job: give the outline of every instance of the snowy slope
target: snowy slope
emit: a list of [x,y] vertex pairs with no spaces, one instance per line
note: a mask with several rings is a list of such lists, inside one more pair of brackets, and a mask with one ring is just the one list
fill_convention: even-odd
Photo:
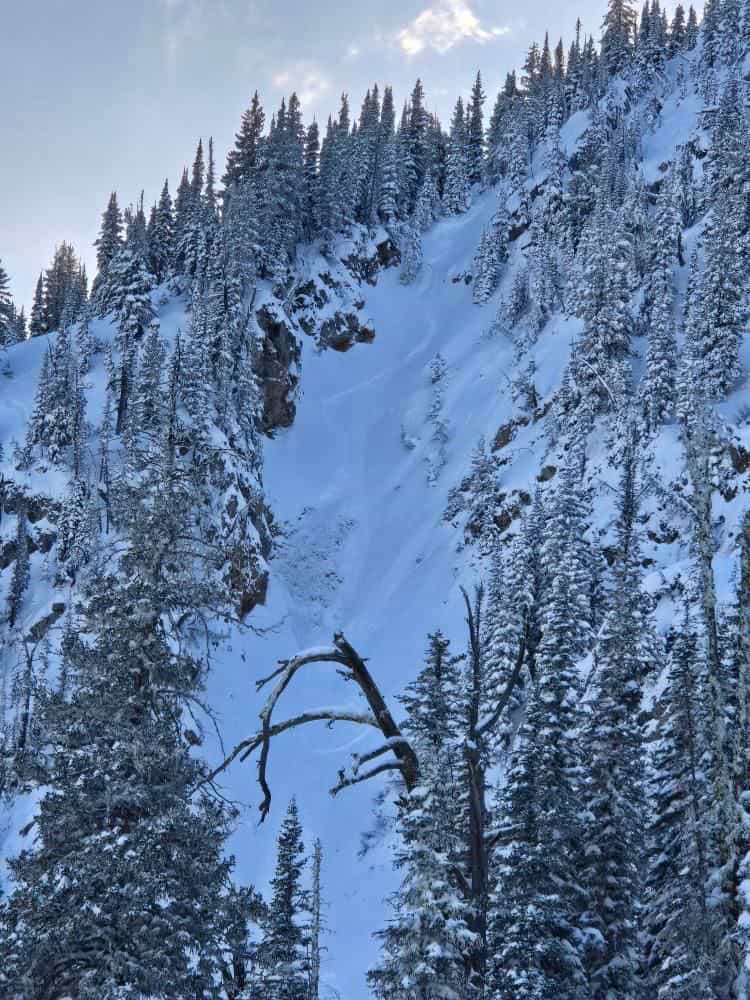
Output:
[[[376,332],[375,342],[344,353],[316,353],[310,342],[304,343],[302,391],[295,425],[267,445],[266,484],[271,506],[289,534],[272,564],[268,606],[253,621],[271,629],[268,635],[237,638],[215,669],[212,702],[221,711],[224,740],[230,745],[252,732],[260,702],[252,681],[298,649],[327,642],[339,627],[366,657],[388,696],[396,695],[419,667],[427,633],[439,627],[463,649],[464,627],[459,585],[471,585],[482,571],[472,550],[461,551],[461,533],[443,519],[448,490],[466,474],[471,452],[482,435],[489,441],[515,414],[509,391],[514,349],[508,337],[491,333],[495,313],[521,257],[521,246],[515,246],[502,286],[485,308],[472,305],[470,288],[458,277],[470,270],[478,239],[497,207],[494,193],[480,197],[466,215],[439,222],[424,238],[424,265],[414,285],[402,287],[394,270],[383,273],[374,289],[364,289],[365,313]],[[333,733],[319,725],[278,738],[270,770],[276,806],[264,828],[255,826],[252,806],[258,798],[253,761],[234,765],[224,780],[231,795],[250,803],[232,846],[239,858],[239,875],[262,883],[272,870],[275,829],[288,797],[296,794],[310,838],[320,835],[326,851],[324,877],[331,935],[325,960],[326,981],[349,1000],[367,997],[364,975],[377,950],[371,935],[388,917],[383,901],[395,883],[386,842],[359,858],[360,834],[372,829],[373,785],[349,789],[332,800],[326,793],[354,745],[368,736],[340,724]],[[664,630],[672,619],[671,585],[690,560],[684,510],[665,510],[657,489],[642,501],[655,528],[664,516],[684,528],[676,542],[647,542],[643,554],[653,562],[645,586],[659,597],[656,622]],[[696,128],[698,97],[669,96],[655,131],[643,138],[643,174],[651,183]],[[504,454],[500,487],[533,492],[541,466],[556,459],[542,423],[523,428]],[[540,400],[548,400],[558,387],[579,322],[559,315],[546,327],[534,348]],[[434,449],[427,415],[430,405],[430,363],[439,351],[448,365],[442,415],[449,427],[446,464],[433,486],[426,476]],[[286,710],[348,704],[348,692],[331,667],[316,664],[287,694]],[[593,436],[589,472],[596,487],[593,533],[604,539],[612,527],[617,471],[607,467],[607,442]],[[675,425],[665,427],[649,447],[646,464],[663,487],[683,475],[683,459]],[[719,595],[729,600],[734,571],[732,538],[746,500],[741,494],[733,504],[720,503],[725,520],[716,561]],[[569,155],[589,120],[582,112],[567,122],[561,136]],[[742,388],[723,408],[733,413],[744,395]],[[543,179],[542,155],[529,188]],[[687,252],[697,233],[687,234]],[[684,288],[687,270],[676,278]]]
[[[324,643],[340,628],[363,655],[391,700],[419,668],[427,633],[440,628],[462,649],[464,628],[459,586],[473,584],[482,573],[475,550],[463,547],[461,530],[443,519],[449,491],[466,474],[471,453],[481,436],[490,444],[500,428],[517,415],[508,386],[514,374],[514,348],[508,336],[492,332],[498,306],[521,259],[524,237],[516,242],[501,286],[486,306],[475,307],[465,280],[482,232],[498,207],[495,193],[479,196],[468,213],[438,222],[423,238],[423,268],[412,286],[402,286],[395,268],[382,272],[375,287],[362,285],[363,315],[376,333],[374,341],[344,352],[318,351],[312,338],[303,340],[302,379],[295,423],[266,444],[265,487],[269,504],[284,531],[272,560],[267,605],[254,611],[247,629],[230,634],[216,655],[208,695],[227,749],[256,730],[261,700],[254,681],[299,649]],[[243,808],[230,848],[237,855],[237,877],[264,889],[274,864],[275,835],[288,798],[296,794],[308,838],[321,837],[324,850],[324,894],[329,905],[324,980],[346,1000],[367,997],[364,975],[377,950],[371,934],[386,921],[385,897],[395,884],[387,840],[376,838],[374,847],[360,858],[361,836],[373,830],[374,784],[358,786],[331,800],[327,792],[352,748],[368,737],[352,727],[339,725],[332,731],[317,725],[280,737],[272,748],[269,772],[275,802],[268,822],[258,827],[254,760],[235,764],[221,777],[226,794]],[[689,558],[684,511],[665,509],[657,487],[643,501],[654,530],[664,517],[683,531],[673,542],[650,541],[643,553],[652,563],[645,585],[658,597],[657,620],[663,628],[672,616],[670,586]],[[13,378],[0,386],[0,440],[20,439],[31,408],[45,338],[8,352]],[[542,466],[559,462],[543,421],[524,425],[504,451],[499,484],[504,491],[534,492]],[[699,99],[674,93],[666,100],[656,130],[643,137],[643,174],[649,184],[696,128]],[[533,348],[537,390],[543,404],[557,391],[580,322],[558,315],[546,326]],[[329,665],[317,664],[300,675],[281,703],[286,712],[351,703],[352,693]],[[595,436],[589,447],[589,473],[595,485],[594,533],[604,539],[611,527],[616,470],[607,467],[607,440]],[[439,351],[447,366],[442,411],[449,432],[444,464],[433,483],[427,477],[435,452],[429,413],[432,401],[430,365]],[[715,500],[723,523],[717,534],[719,596],[728,597],[733,572],[732,539],[747,499],[742,489],[732,501]],[[684,474],[676,426],[664,427],[645,456],[658,484],[666,485]],[[19,847],[17,832],[34,809],[30,801],[20,801],[0,824],[1,853],[10,857]],[[184,322],[181,303],[173,301],[159,311],[163,334],[170,337]],[[566,123],[561,138],[569,155],[590,119],[580,112]],[[720,409],[731,423],[747,394],[742,387]],[[35,570],[39,608],[49,602],[38,561]],[[223,751],[207,726],[207,751],[219,762]],[[538,153],[529,189],[544,179],[543,156]],[[750,444],[750,427],[728,429],[738,443]],[[101,392],[102,372],[94,369],[91,405]],[[43,488],[55,495],[66,485],[45,480]],[[698,233],[686,234],[688,252]],[[677,280],[684,290],[687,267]]]

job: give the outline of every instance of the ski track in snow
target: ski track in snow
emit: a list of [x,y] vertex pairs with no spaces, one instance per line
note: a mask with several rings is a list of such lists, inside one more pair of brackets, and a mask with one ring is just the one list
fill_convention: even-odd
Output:
[[[328,642],[339,627],[359,650],[391,699],[418,670],[428,632],[440,628],[463,644],[463,617],[458,592],[460,559],[455,550],[455,531],[442,520],[448,488],[464,474],[469,456],[481,433],[493,434],[511,407],[493,373],[511,362],[510,340],[484,337],[497,305],[479,309],[471,303],[471,286],[450,280],[453,273],[469,269],[481,232],[495,210],[495,197],[491,192],[478,199],[471,213],[441,223],[424,237],[424,265],[414,285],[402,287],[395,269],[382,274],[376,288],[367,288],[365,312],[376,330],[375,341],[344,353],[316,352],[310,340],[303,345],[301,394],[295,424],[266,446],[266,490],[277,520],[293,527],[272,562],[268,606],[253,614],[253,625],[273,627],[268,635],[236,637],[214,667],[211,702],[221,712],[224,741],[230,746],[255,728],[261,702],[252,680],[301,648]],[[321,724],[284,735],[272,748],[269,770],[275,804],[268,822],[259,829],[250,809],[230,845],[238,856],[238,875],[263,885],[274,864],[274,834],[290,795],[296,794],[308,838],[320,836],[324,846],[324,880],[330,935],[324,960],[324,978],[348,1000],[368,997],[364,974],[377,952],[372,933],[386,921],[385,897],[396,884],[388,843],[359,858],[360,836],[372,826],[372,800],[379,786],[364,784],[331,799],[327,792],[352,749],[373,736],[343,724],[330,731]],[[355,694],[330,665],[314,664],[298,675],[277,710],[279,718],[301,707],[350,703]],[[438,489],[427,485],[426,460],[430,452],[430,362],[440,350],[448,367],[443,412],[451,433]],[[224,780],[228,793],[253,804],[259,800],[253,761],[233,767]],[[421,437],[412,451],[404,447],[400,433],[408,412],[411,425],[422,416]],[[296,607],[307,593],[314,610]]]
[[[377,287],[363,286],[364,315],[377,333],[373,344],[357,344],[349,352],[317,351],[311,338],[303,342],[301,391],[295,424],[265,444],[265,482],[268,500],[283,533],[273,557],[267,605],[253,612],[248,630],[232,633],[216,652],[208,692],[227,749],[256,730],[264,693],[256,694],[255,680],[302,648],[329,644],[334,630],[342,629],[368,663],[398,717],[394,699],[420,667],[427,633],[440,627],[462,650],[465,630],[459,585],[474,583],[473,554],[457,552],[458,532],[443,520],[448,490],[466,474],[472,450],[482,434],[489,441],[514,412],[505,377],[513,370],[513,344],[503,335],[488,336],[501,297],[509,288],[520,240],[500,289],[482,309],[472,304],[470,286],[455,278],[469,270],[482,232],[494,213],[497,198],[491,191],[477,198],[469,213],[441,221],[423,237],[424,266],[411,287],[401,286],[396,268],[380,274]],[[268,772],[274,798],[271,815],[263,826],[257,824],[259,794],[254,760],[234,763],[221,779],[226,795],[244,807],[229,848],[237,858],[236,877],[265,891],[275,863],[275,837],[289,797],[296,795],[309,846],[320,836],[324,851],[323,883],[328,927],[321,977],[346,1000],[366,1000],[365,973],[378,952],[372,934],[387,921],[386,895],[397,885],[388,841],[379,838],[363,858],[358,855],[362,835],[377,827],[371,804],[382,784],[364,783],[332,799],[327,793],[352,749],[371,745],[373,735],[351,725],[313,725],[283,735],[272,743]],[[13,348],[8,353],[14,379],[0,379],[0,440],[19,439],[32,408],[45,336],[23,346],[24,365],[15,370]],[[322,705],[351,705],[356,693],[340,679],[333,664],[313,664],[301,670],[277,707],[277,718]],[[579,321],[556,315],[530,351],[536,363],[536,384],[543,400],[558,386]],[[662,113],[664,127],[644,137],[644,174],[654,175],[695,126],[696,101],[670,98]],[[530,425],[502,453],[512,459],[501,468],[501,489],[531,488],[547,447],[541,428]],[[439,351],[446,362],[441,414],[448,432],[444,466],[435,485],[427,485],[428,460],[435,453],[428,413],[432,399],[430,363]],[[34,812],[34,798],[19,798],[0,821],[2,855],[11,857],[27,844],[16,832]],[[668,475],[677,473],[680,451],[673,428],[665,428],[655,452]],[[171,339],[184,319],[181,301],[171,301],[160,312],[161,333]],[[562,127],[563,145],[570,154],[589,119],[580,111]],[[652,577],[678,572],[686,556],[678,547],[654,571]],[[102,404],[101,357],[91,377],[90,415]],[[599,497],[595,525],[603,530],[612,519],[611,499]],[[720,593],[730,585],[731,564],[720,555],[716,558]],[[206,751],[218,762],[222,752],[207,723]],[[606,477],[604,454],[591,455]],[[47,595],[42,586],[33,604],[44,606]],[[672,607],[664,603],[656,617],[665,620]],[[738,407],[735,397],[725,404],[728,414]],[[57,490],[47,475],[43,492]],[[537,159],[535,181],[544,174]]]

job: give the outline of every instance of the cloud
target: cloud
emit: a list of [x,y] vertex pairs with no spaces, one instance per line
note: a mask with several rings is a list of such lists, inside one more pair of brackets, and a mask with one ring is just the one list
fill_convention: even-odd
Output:
[[467,0],[438,0],[434,5],[426,8],[412,21],[396,33],[396,43],[407,56],[414,56],[429,48],[442,55],[458,44],[465,41],[485,43],[507,34],[511,29],[507,26],[485,26],[474,12]]
[[303,107],[315,104],[331,87],[330,81],[317,65],[306,61],[298,61],[272,76],[272,83],[277,89],[295,90]]
[[162,20],[162,40],[169,63],[174,65],[187,47],[204,39],[209,32],[217,29],[218,23],[229,15],[225,0],[160,0]]

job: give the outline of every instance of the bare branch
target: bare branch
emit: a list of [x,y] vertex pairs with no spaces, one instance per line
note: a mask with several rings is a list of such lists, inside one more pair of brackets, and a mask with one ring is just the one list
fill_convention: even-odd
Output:
[[364,754],[357,754],[353,755],[354,761],[352,767],[352,773],[356,774],[361,765],[369,762],[384,754],[393,750],[396,743],[400,742],[407,743],[409,742],[402,737],[388,741],[375,749]]
[[[201,784],[212,781],[239,757],[243,762],[259,748],[258,779],[263,795],[260,807],[261,823],[270,811],[271,791],[267,778],[271,739],[282,732],[312,722],[348,722],[378,728],[387,742],[368,754],[356,757],[351,778],[344,778],[335,791],[389,770],[399,770],[409,792],[418,782],[419,766],[417,756],[407,738],[403,736],[367,666],[365,658],[361,657],[341,633],[335,633],[333,645],[308,649],[283,662],[271,674],[257,682],[258,691],[273,680],[277,681],[260,712],[261,727],[259,732],[238,744],[219,766]],[[355,681],[369,706],[369,713],[332,709],[306,712],[278,724],[273,724],[273,714],[280,699],[298,671],[308,664],[321,662],[337,664],[337,673],[346,679]],[[361,764],[380,756],[391,750],[396,760],[382,764],[363,775],[356,774]]]
[[[270,737],[278,735],[290,729],[314,722],[326,722],[330,725],[336,722],[348,722],[357,724],[368,725],[378,729],[375,719],[367,713],[326,710],[316,711],[304,713],[272,726],[270,730]],[[201,781],[201,785],[211,782],[228,768],[232,762],[238,758],[242,761],[246,760],[261,744],[263,739],[262,733],[258,733],[238,744],[226,758],[205,778]]]
[[382,773],[389,771],[399,771],[403,774],[403,765],[397,760],[384,762],[361,775],[357,775],[347,778],[343,769],[339,772],[339,783],[331,789],[329,793],[333,796],[337,795],[341,790],[366,781]]

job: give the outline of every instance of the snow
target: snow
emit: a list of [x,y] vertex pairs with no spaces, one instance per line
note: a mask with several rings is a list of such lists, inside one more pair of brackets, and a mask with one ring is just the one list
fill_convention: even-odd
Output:
[[[381,275],[376,288],[364,288],[364,312],[377,334],[374,342],[343,353],[317,352],[309,341],[304,344],[300,401],[295,425],[270,443],[266,452],[266,487],[274,514],[290,528],[276,560],[272,562],[268,606],[254,617],[254,624],[274,627],[267,635],[235,637],[233,654],[223,654],[215,669],[210,701],[220,710],[224,738],[229,746],[253,731],[255,713],[252,679],[305,645],[327,641],[340,628],[368,663],[391,703],[420,665],[427,632],[440,628],[463,650],[465,626],[458,586],[475,582],[473,558],[461,549],[456,529],[443,521],[448,489],[466,474],[471,453],[481,435],[491,442],[499,427],[514,416],[507,374],[513,370],[513,348],[508,338],[490,333],[495,313],[520,256],[517,244],[502,287],[485,308],[472,305],[470,285],[451,279],[469,270],[480,235],[496,209],[493,193],[480,197],[467,214],[442,221],[424,237],[424,265],[413,286],[402,287],[394,270]],[[371,936],[387,919],[384,901],[396,882],[386,841],[368,836],[368,854],[359,857],[360,835],[376,828],[371,803],[380,785],[352,787],[331,801],[325,793],[352,752],[370,750],[378,736],[361,727],[337,724],[333,730],[314,725],[285,735],[273,750],[269,772],[276,803],[267,828],[255,826],[250,813],[244,815],[232,845],[238,856],[238,873],[262,885],[271,870],[275,829],[289,795],[296,794],[309,841],[319,836],[325,846],[323,880],[331,933],[323,971],[325,981],[352,1000],[368,997],[364,974],[377,952]],[[644,136],[644,175],[649,182],[696,126],[697,100],[668,101],[654,132]],[[579,322],[557,316],[532,348],[540,397],[545,400],[558,387]],[[508,448],[501,486],[532,491],[549,446],[542,428],[531,424],[521,428]],[[659,564],[645,582],[657,597],[657,627],[665,632],[674,617],[671,582],[689,567],[685,534],[671,546],[660,546]],[[324,667],[299,674],[280,703],[288,713],[341,697],[342,678]],[[438,351],[446,361],[441,413],[448,431],[444,467],[431,487],[427,473],[435,450],[428,414],[433,399],[429,365]],[[682,454],[675,426],[666,426],[653,444],[650,461],[665,484],[681,474]],[[256,799],[253,764],[235,765],[225,777],[229,796]],[[605,488],[596,497],[595,530],[607,530],[614,518],[613,492]],[[570,153],[589,121],[581,112],[566,123],[561,140]],[[591,461],[613,486],[604,442],[593,442]],[[720,594],[727,599],[730,573],[719,571]],[[720,553],[717,570],[730,562]]]
[[[270,506],[283,531],[272,563],[267,605],[253,612],[247,629],[233,631],[216,652],[208,691],[226,750],[256,732],[267,691],[256,692],[255,682],[298,652],[329,652],[333,632],[341,630],[367,662],[397,718],[396,698],[421,664],[427,633],[441,628],[461,651],[465,641],[464,611],[458,587],[476,582],[476,555],[463,547],[459,531],[443,519],[448,490],[467,473],[471,454],[481,436],[491,443],[500,427],[518,415],[509,396],[515,357],[511,340],[491,331],[499,303],[521,258],[518,241],[502,285],[485,307],[473,305],[470,285],[452,279],[470,270],[480,236],[497,208],[492,191],[476,199],[469,213],[443,220],[424,236],[423,266],[412,286],[402,286],[396,268],[382,273],[375,287],[362,285],[363,315],[376,332],[373,344],[357,344],[348,352],[320,351],[309,337],[303,343],[301,391],[295,423],[266,444],[265,485]],[[242,808],[230,849],[237,858],[236,877],[265,890],[275,862],[275,837],[289,797],[296,795],[308,845],[318,836],[323,844],[323,895],[328,904],[322,980],[349,1000],[368,997],[365,976],[378,948],[371,935],[386,921],[385,899],[396,883],[388,842],[372,802],[385,783],[360,784],[331,799],[328,791],[353,754],[372,749],[382,737],[367,726],[310,724],[274,738],[267,772],[274,799],[269,820],[258,826],[256,761],[236,762],[220,778],[225,794]],[[11,469],[10,441],[23,439],[47,337],[7,351],[10,379],[0,378],[0,439],[5,443],[5,472]],[[684,520],[668,511],[664,516],[684,529],[674,543],[646,545],[643,555],[654,560],[643,585],[656,599],[656,627],[665,632],[674,617],[673,586],[691,565]],[[661,176],[661,167],[697,126],[700,100],[672,95],[665,104],[654,131],[643,136],[643,174],[649,183]],[[332,663],[315,663],[298,672],[275,708],[275,722],[322,705],[342,705],[353,694]],[[502,452],[502,488],[533,492],[544,462],[559,465],[542,423],[528,422]],[[536,387],[544,403],[558,387],[580,322],[557,315],[529,350],[536,364]],[[600,438],[590,443],[590,461],[599,479],[593,531],[604,537],[613,523],[615,473],[607,465],[607,444]],[[734,574],[731,540],[744,508],[741,498],[732,504],[719,501],[725,522],[715,563],[720,601],[729,599]],[[652,444],[648,460],[663,484],[682,474],[683,458],[675,426],[666,426]],[[443,465],[431,485],[429,472],[435,459],[434,425],[427,418],[434,399],[429,366],[439,351],[445,361],[440,414],[447,430]],[[8,858],[26,844],[16,832],[33,816],[35,797],[21,798],[0,816],[0,851]],[[169,340],[185,325],[184,302],[169,298],[158,311],[162,334]],[[560,140],[570,155],[591,119],[581,111],[566,122]],[[37,554],[33,560],[33,621],[50,600]],[[103,376],[101,355],[91,375],[90,412],[99,413]],[[59,496],[67,484],[47,474],[31,487]],[[218,764],[223,752],[207,724],[205,749]],[[744,396],[734,395],[721,410],[728,418],[736,414]],[[107,324],[94,324],[94,336],[108,338]],[[648,497],[649,512],[658,513],[654,497]],[[363,700],[346,710],[366,710]],[[12,526],[0,524],[3,541]],[[750,438],[747,426],[736,433]]]
[[[265,483],[274,516],[292,527],[272,568],[268,605],[252,618],[255,627],[276,626],[269,634],[237,636],[216,662],[209,699],[220,712],[224,740],[229,747],[255,730],[258,706],[253,680],[302,648],[327,642],[339,628],[362,654],[398,716],[393,699],[419,668],[428,632],[441,628],[463,648],[464,626],[458,584],[471,582],[455,549],[455,530],[443,521],[447,490],[465,474],[470,454],[481,434],[491,439],[512,408],[499,372],[511,366],[512,346],[507,339],[486,337],[498,303],[481,308],[472,305],[470,285],[452,282],[451,275],[469,269],[481,233],[496,208],[493,193],[478,199],[470,213],[440,223],[424,239],[424,267],[413,286],[401,286],[396,269],[384,273],[375,288],[364,288],[365,311],[376,331],[375,342],[345,352],[317,352],[309,339],[303,349],[301,394],[295,424],[267,445]],[[239,858],[239,872],[261,885],[271,872],[275,830],[289,796],[296,794],[309,841],[319,835],[324,847],[323,892],[331,904],[324,978],[349,999],[367,997],[364,975],[377,950],[370,934],[385,922],[384,898],[395,885],[387,843],[359,858],[360,836],[371,826],[372,800],[379,783],[347,789],[331,800],[326,792],[354,751],[363,752],[383,742],[373,730],[338,723],[333,730],[313,725],[283,735],[272,749],[269,776],[275,803],[266,825],[258,829],[251,811],[243,819],[231,846]],[[322,702],[339,703],[348,692],[334,665],[320,664],[299,672],[275,710],[279,719]],[[430,363],[439,350],[447,362],[442,415],[450,429],[445,464],[436,488],[426,478],[432,428],[426,419],[431,400]],[[254,763],[235,764],[224,778],[228,796],[258,802]],[[403,447],[403,426],[413,432],[413,449]]]

